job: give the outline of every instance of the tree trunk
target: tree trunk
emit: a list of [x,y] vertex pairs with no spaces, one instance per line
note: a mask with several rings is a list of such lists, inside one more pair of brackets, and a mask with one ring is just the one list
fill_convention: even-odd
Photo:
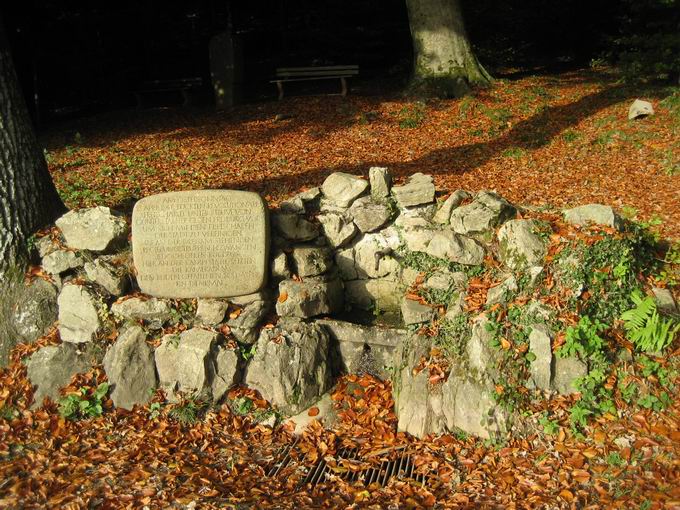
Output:
[[411,88],[415,90],[447,97],[458,97],[469,92],[472,87],[489,85],[492,79],[478,61],[472,51],[464,26],[459,0],[406,0],[413,43],[414,59],[414,67]]
[[0,19],[0,283],[7,271],[24,265],[27,259],[27,241],[36,230],[54,220],[65,208],[50,177],[45,160],[32,128],[25,103],[20,90],[4,30],[2,19]]

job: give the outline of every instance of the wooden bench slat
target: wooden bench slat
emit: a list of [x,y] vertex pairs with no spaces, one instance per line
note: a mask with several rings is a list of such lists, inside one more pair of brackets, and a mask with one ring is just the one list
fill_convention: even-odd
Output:
[[346,78],[348,77],[330,76],[322,76],[320,77],[304,77],[298,78],[282,79],[278,79],[270,80],[270,83],[284,82],[301,81],[311,81],[316,80],[333,79]]

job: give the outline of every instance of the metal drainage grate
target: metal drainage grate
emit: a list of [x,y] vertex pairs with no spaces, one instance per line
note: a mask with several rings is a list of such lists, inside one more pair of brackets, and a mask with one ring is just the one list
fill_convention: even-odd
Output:
[[[383,460],[379,466],[356,470],[337,472],[323,459],[318,460],[312,468],[305,468],[306,474],[299,483],[298,488],[308,484],[312,486],[328,481],[332,474],[350,483],[359,482],[366,486],[376,483],[380,486],[386,486],[391,479],[410,480],[421,485],[426,486],[429,478],[428,474],[416,472],[414,460],[411,454],[404,454],[393,460]],[[296,438],[294,442],[284,448],[279,455],[280,460],[272,464],[267,471],[267,476],[276,476],[285,468],[297,462],[290,454],[300,440]],[[358,448],[338,450],[337,460],[361,461]]]

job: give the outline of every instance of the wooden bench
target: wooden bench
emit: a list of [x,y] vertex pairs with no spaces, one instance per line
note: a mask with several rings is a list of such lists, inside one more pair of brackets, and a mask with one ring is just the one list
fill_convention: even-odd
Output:
[[304,67],[276,68],[275,79],[269,81],[277,84],[278,90],[278,99],[280,100],[284,97],[283,82],[300,81],[331,79],[340,79],[342,88],[341,93],[344,97],[347,93],[347,78],[359,75],[359,65],[342,65],[340,66],[326,66]]
[[159,92],[172,92],[177,91],[182,94],[183,101],[182,105],[187,106],[190,102],[190,93],[201,88],[203,84],[203,79],[197,76],[192,78],[186,78],[162,80],[152,80],[143,82],[141,87],[133,92],[137,101],[137,107],[140,108],[143,103],[142,99],[144,95]]

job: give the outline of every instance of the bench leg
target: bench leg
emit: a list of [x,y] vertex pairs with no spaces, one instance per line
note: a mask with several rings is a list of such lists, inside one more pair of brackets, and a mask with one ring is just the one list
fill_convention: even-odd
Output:
[[341,94],[342,96],[346,96],[347,94],[347,82],[345,77],[340,77],[342,89]]
[[284,96],[283,85],[281,81],[277,81],[276,84],[277,84],[278,92],[278,99],[279,101],[282,100]]

